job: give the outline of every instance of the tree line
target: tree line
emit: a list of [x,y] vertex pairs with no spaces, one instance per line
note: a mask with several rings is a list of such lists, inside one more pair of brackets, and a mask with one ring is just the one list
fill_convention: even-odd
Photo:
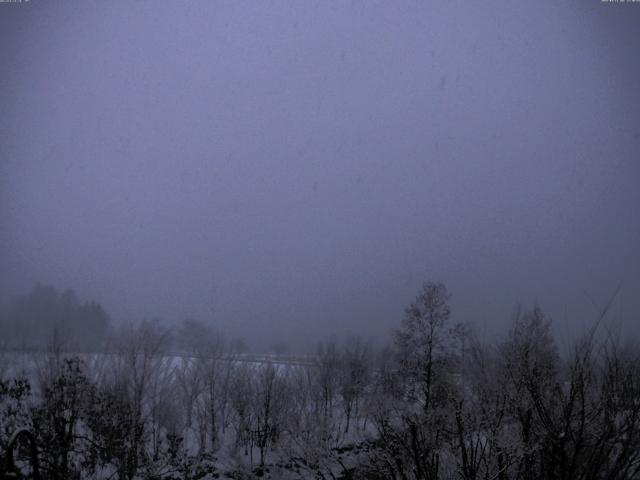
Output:
[[[489,344],[479,341],[469,326],[451,323],[450,294],[442,283],[426,283],[406,310],[387,347],[375,349],[362,339],[322,342],[310,365],[254,364],[239,361],[242,355],[209,326],[190,320],[174,333],[153,321],[120,330],[108,354],[71,356],[54,345],[34,362],[34,375],[24,377],[6,368],[0,383],[0,454],[11,448],[26,470],[30,469],[28,444],[9,445],[13,434],[21,428],[31,433],[37,447],[37,474],[44,478],[185,479],[208,478],[277,478],[437,480],[631,479],[640,477],[640,348],[634,343],[621,343],[598,323],[565,354],[558,354],[549,319],[539,307],[517,309],[506,338]],[[165,354],[174,337],[192,354],[177,358]]]
[[2,332],[0,347],[7,349],[41,350],[47,347],[54,335],[64,340],[68,349],[79,351],[93,351],[101,349],[110,332],[111,322],[108,314],[100,304],[94,301],[81,302],[71,288],[60,292],[51,285],[36,284],[29,293],[17,297],[0,309],[0,332]]

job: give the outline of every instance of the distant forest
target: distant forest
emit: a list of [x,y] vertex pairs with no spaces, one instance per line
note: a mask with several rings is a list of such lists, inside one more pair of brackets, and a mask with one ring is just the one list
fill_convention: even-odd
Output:
[[[18,296],[0,308],[0,349],[7,351],[44,352],[56,348],[66,352],[85,353],[101,353],[113,349],[122,335],[129,329],[130,325],[114,325],[104,307],[96,301],[81,301],[72,288],[61,291],[50,285],[36,284],[29,293]],[[212,328],[201,322],[187,317],[173,328],[159,327],[163,322],[157,318],[141,321],[145,325],[153,325],[166,331],[164,346],[166,351],[192,352],[195,347],[199,348],[211,339]],[[241,339],[234,339],[233,343],[235,352],[243,352],[247,350],[246,343]],[[285,343],[276,343],[271,349],[276,353],[285,353],[288,349]]]
[[56,338],[64,343],[65,347],[71,351],[93,351],[103,347],[111,326],[110,318],[104,308],[96,301],[80,301],[72,289],[66,289],[60,293],[54,286],[37,284],[29,293],[19,296],[0,309],[0,329],[2,333],[0,346],[13,349],[41,350],[49,345]]

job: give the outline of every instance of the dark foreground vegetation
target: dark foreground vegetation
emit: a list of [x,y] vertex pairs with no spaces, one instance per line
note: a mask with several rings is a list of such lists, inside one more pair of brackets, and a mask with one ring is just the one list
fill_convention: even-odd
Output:
[[[508,336],[497,344],[482,344],[466,326],[450,324],[449,294],[443,284],[427,283],[407,310],[389,348],[375,351],[364,341],[325,342],[307,363],[251,363],[204,325],[188,321],[176,335],[150,321],[120,332],[104,354],[67,355],[55,337],[46,354],[34,354],[29,362],[8,350],[0,360],[0,456],[14,451],[15,462],[1,463],[4,475],[15,469],[45,479],[96,478],[128,479],[283,478],[524,480],[545,479],[640,479],[640,351],[635,344],[621,344],[599,323],[566,354],[558,354],[548,320],[540,308],[516,311]],[[179,340],[184,357],[166,354],[170,338]]]

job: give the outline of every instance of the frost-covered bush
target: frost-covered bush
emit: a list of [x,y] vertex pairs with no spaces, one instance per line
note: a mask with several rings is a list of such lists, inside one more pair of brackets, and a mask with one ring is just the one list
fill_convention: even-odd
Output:
[[28,380],[23,378],[15,378],[17,379],[0,380],[0,458],[4,458],[10,440],[13,433],[22,428],[31,428],[31,418],[28,401],[31,393],[31,386]]

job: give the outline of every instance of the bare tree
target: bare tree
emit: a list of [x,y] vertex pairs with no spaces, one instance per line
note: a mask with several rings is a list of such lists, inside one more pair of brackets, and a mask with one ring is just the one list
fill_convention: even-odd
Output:
[[202,382],[202,391],[198,398],[199,426],[201,433],[201,449],[207,448],[214,452],[217,448],[219,431],[225,429],[227,422],[227,415],[230,383],[234,365],[232,356],[225,348],[224,340],[221,335],[210,332],[208,341],[197,350],[197,370]]
[[522,445],[522,453],[517,470],[517,478],[536,478],[541,472],[536,470],[536,448],[544,439],[544,430],[553,426],[553,413],[562,406],[559,403],[561,393],[558,376],[560,367],[560,359],[556,349],[550,327],[551,323],[542,310],[536,306],[530,312],[518,307],[515,313],[508,340],[502,345],[503,369],[506,379],[505,390],[508,396],[510,414],[518,424],[519,440]]
[[233,415],[231,421],[232,426],[235,431],[235,447],[243,447],[245,455],[249,454],[249,450],[252,446],[250,433],[252,428],[252,400],[254,396],[253,390],[254,386],[252,380],[253,371],[246,364],[242,364],[236,369],[231,381],[230,392],[230,404],[233,411]]
[[254,401],[253,408],[255,423],[252,433],[260,453],[260,466],[264,465],[266,449],[277,442],[284,426],[284,413],[288,395],[286,378],[287,372],[284,367],[280,368],[271,363],[259,367],[255,373]]
[[199,367],[198,359],[186,356],[177,359],[177,364],[174,371],[175,379],[176,384],[180,391],[181,404],[183,408],[185,429],[190,431],[193,427],[193,419],[196,402],[203,390],[203,380],[202,371]]
[[349,431],[351,420],[354,416],[358,427],[358,417],[360,408],[360,404],[369,380],[370,348],[361,338],[350,338],[346,342],[341,355],[340,370],[338,381],[339,385],[339,391],[342,401],[342,406],[345,416],[345,434]]
[[386,401],[379,402],[374,418],[382,446],[381,454],[377,459],[378,465],[392,478],[437,479],[441,473],[445,445],[450,436],[452,419],[449,410],[455,390],[453,383],[455,362],[451,330],[447,328],[450,312],[448,291],[442,283],[425,283],[413,303],[407,307],[401,326],[395,333],[395,350],[397,361],[396,369],[391,372],[394,377],[381,389],[393,395]]
[[523,451],[513,422],[509,416],[509,403],[507,391],[507,380],[504,374],[500,353],[492,345],[483,345],[471,333],[467,332],[463,369],[464,375],[461,379],[461,394],[452,407],[454,418],[454,433],[451,438],[451,448],[456,460],[456,471],[460,478],[467,480],[487,479],[504,479],[511,478],[513,467],[521,457]]
[[111,368],[112,374],[108,388],[116,394],[126,407],[126,442],[129,448],[121,451],[122,456],[116,459],[120,478],[133,479],[146,456],[156,457],[159,453],[161,434],[159,423],[161,399],[170,391],[173,370],[171,365],[172,359],[165,354],[170,332],[157,321],[146,321],[135,327],[127,327],[120,334]]
[[318,366],[318,371],[317,380],[319,384],[319,391],[323,418],[325,423],[334,416],[333,408],[338,384],[339,370],[339,354],[335,339],[332,339],[324,343],[320,343],[317,348]]
[[437,392],[438,383],[445,373],[444,369],[447,359],[446,345],[447,325],[450,314],[449,300],[450,295],[443,283],[425,283],[420,293],[405,311],[405,317],[395,335],[395,343],[403,373],[407,382],[408,389],[407,394],[421,403],[425,412],[429,411],[433,397]]

